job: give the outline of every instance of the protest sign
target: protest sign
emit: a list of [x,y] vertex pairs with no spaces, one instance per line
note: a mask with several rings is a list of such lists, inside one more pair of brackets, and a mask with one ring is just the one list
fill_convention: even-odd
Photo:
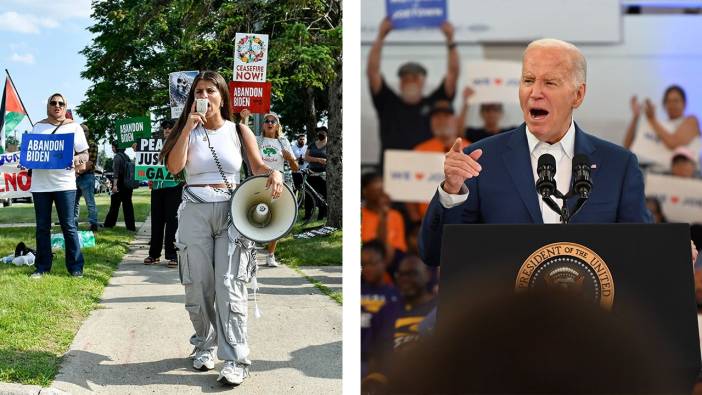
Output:
[[20,153],[20,163],[22,167],[30,169],[63,169],[71,167],[74,153],[74,133],[58,134],[31,134],[27,133],[22,135],[22,141]]
[[698,179],[679,177],[668,175],[652,174],[650,173],[646,175],[645,184],[645,195],[651,197],[656,197],[661,204],[662,211],[669,222],[702,223],[702,195],[699,194],[702,189],[702,180]]
[[270,98],[271,82],[239,82],[231,81],[229,84],[229,90],[232,106],[232,111],[239,114],[242,110],[247,109],[252,113],[266,113],[270,111]]
[[177,71],[169,74],[169,93],[171,114],[171,118],[178,118],[181,114],[185,105],[193,80],[197,75],[199,71]]
[[150,118],[146,116],[142,117],[136,117],[123,119],[115,121],[115,133],[117,134],[118,148],[127,148],[132,146],[132,144],[142,138],[151,138],[151,125]]
[[521,75],[521,63],[510,61],[468,61],[466,67],[466,71],[463,84],[469,86],[476,92],[469,100],[470,104],[496,103],[509,104],[519,104],[519,87]]
[[258,82],[266,82],[268,43],[268,35],[263,34],[245,33],[236,33],[235,40],[234,66],[233,73],[233,81]]
[[16,198],[31,197],[30,189],[31,185],[31,178],[26,170],[22,170],[18,167],[20,159],[20,152],[13,152],[0,155],[0,198]]
[[169,173],[166,167],[159,160],[159,155],[160,151],[163,146],[163,139],[146,138],[140,140],[138,143],[135,160],[135,178],[138,180],[155,181],[174,180],[173,175]]
[[393,201],[410,202],[429,202],[436,191],[437,186],[444,178],[443,168],[444,154],[440,153],[420,152],[401,150],[384,150],[384,185],[385,191]]
[[399,29],[403,29],[427,27],[437,27],[447,20],[447,13],[446,0],[386,0],[386,14],[393,24],[393,28]]

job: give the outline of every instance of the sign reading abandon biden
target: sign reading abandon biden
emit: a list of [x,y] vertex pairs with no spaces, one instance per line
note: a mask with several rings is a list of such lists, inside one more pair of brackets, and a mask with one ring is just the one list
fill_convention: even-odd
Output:
[[74,136],[71,132],[66,134],[23,134],[22,139],[20,159],[20,165],[26,168],[33,169],[63,169],[71,167],[73,158],[74,140]]

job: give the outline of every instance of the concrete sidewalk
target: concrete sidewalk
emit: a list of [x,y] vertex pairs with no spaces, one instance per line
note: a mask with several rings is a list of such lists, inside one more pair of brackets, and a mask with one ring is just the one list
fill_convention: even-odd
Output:
[[[177,269],[168,269],[164,265],[146,266],[141,263],[148,253],[149,223],[148,219],[132,244],[132,248],[113,276],[105,290],[101,304],[90,316],[80,329],[63,363],[52,387],[73,394],[95,393],[112,394],[189,394],[235,391],[242,394],[338,394],[342,392],[341,339],[342,308],[336,302],[321,294],[307,280],[285,266],[277,268],[259,267],[259,305],[263,315],[259,320],[253,317],[253,303],[250,303],[249,338],[252,354],[251,376],[239,387],[222,386],[216,379],[223,362],[219,360],[214,370],[207,372],[195,371],[187,358],[192,350],[188,340],[193,330],[184,306],[183,288],[179,283]],[[327,274],[334,288],[341,282],[339,267],[334,274]]]

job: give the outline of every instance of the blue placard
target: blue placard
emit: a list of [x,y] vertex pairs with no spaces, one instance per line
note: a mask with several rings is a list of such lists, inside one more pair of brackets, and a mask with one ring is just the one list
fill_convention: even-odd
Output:
[[386,15],[392,21],[393,28],[400,29],[428,27],[439,27],[447,18],[447,13],[446,0],[386,0]]
[[65,169],[71,167],[74,153],[74,133],[68,133],[66,134],[23,134],[20,153],[20,166],[30,169]]

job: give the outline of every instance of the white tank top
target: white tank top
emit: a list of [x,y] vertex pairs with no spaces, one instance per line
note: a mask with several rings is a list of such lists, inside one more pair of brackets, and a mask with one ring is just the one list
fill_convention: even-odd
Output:
[[240,183],[240,171],[242,166],[241,147],[235,124],[226,120],[222,127],[213,131],[206,131],[202,125],[198,125],[190,134],[185,171],[186,183],[191,185],[204,184],[223,184],[223,179],[218,169],[208,144],[208,136],[210,145],[214,148],[223,170],[228,180],[233,186]]
[[[646,119],[643,116],[638,125],[635,138],[630,151],[635,153],[641,163],[647,163],[652,165],[659,170],[669,171],[671,167],[671,162],[673,154],[673,150],[668,149],[656,134]],[[659,122],[668,133],[673,134],[686,118],[685,116],[674,119],[659,119]],[[696,162],[699,165],[699,159],[702,149],[702,142],[699,135],[688,143],[685,147],[695,154]]]

